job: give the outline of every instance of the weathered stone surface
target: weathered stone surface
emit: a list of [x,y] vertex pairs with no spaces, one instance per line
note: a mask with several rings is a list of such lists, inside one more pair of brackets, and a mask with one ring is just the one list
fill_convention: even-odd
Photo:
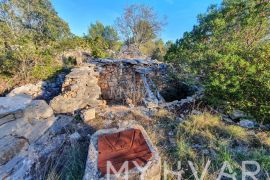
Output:
[[248,128],[254,128],[256,125],[256,123],[250,120],[246,119],[241,119],[243,120],[240,120],[239,124],[241,127]]
[[0,97],[0,117],[1,119],[5,116],[10,113],[12,113],[25,108],[27,106],[32,102],[32,100],[30,96],[22,95],[18,96],[10,97]]
[[95,108],[90,108],[92,109],[83,110],[81,113],[81,118],[82,118],[84,122],[87,122],[95,118],[95,112],[96,114]]
[[28,95],[32,97],[32,99],[40,99],[48,101],[54,97],[55,96],[59,94],[61,90],[61,86],[63,82],[65,77],[65,73],[59,73],[54,79],[46,81],[41,81],[35,84],[29,84],[22,86],[18,87],[14,89],[7,95],[8,97],[15,96],[21,94]]
[[238,119],[247,117],[245,113],[239,110],[234,110],[236,111],[233,111],[231,115],[230,114],[231,119],[236,120],[240,120]]
[[27,145],[28,145],[28,143],[26,139],[18,137],[10,136],[12,135],[7,135],[0,139],[0,165],[4,164],[18,153],[22,150],[21,149]]
[[41,119],[45,119],[53,116],[53,110],[48,105],[45,101],[41,100],[34,100],[30,105],[25,108],[24,113],[24,118],[25,118],[29,121],[33,119],[37,120]]
[[7,96],[14,96],[20,94],[24,94],[32,96],[30,97],[34,97],[41,96],[42,94],[42,82],[40,82],[36,84],[29,84],[22,86],[16,88],[11,91]]
[[47,174],[50,170],[51,167],[53,171],[55,167],[60,169],[64,166],[68,166],[67,163],[69,158],[67,155],[73,145],[75,145],[78,149],[80,145],[88,146],[89,142],[88,135],[93,133],[91,129],[83,124],[77,121],[72,121],[73,117],[61,115],[57,117],[55,122],[39,139],[32,143],[25,149],[15,156],[9,161],[5,164],[0,166],[0,179],[47,179]]
[[100,88],[97,84],[97,81],[96,74],[94,71],[93,66],[86,66],[84,67],[74,68],[71,72],[71,73],[67,75],[64,83],[62,86],[62,94],[54,98],[50,103],[51,106],[56,113],[72,113],[77,110],[82,109],[88,106],[94,107],[98,106],[99,102],[98,99],[101,93]]
[[67,125],[70,124],[73,119],[73,117],[71,116],[62,115],[58,115],[57,117],[56,115],[56,120],[52,127],[50,129],[50,133],[54,135],[61,134],[65,133]]
[[54,117],[53,112],[50,106],[43,100],[31,100],[30,96],[20,95],[10,97],[0,97],[0,105],[1,109],[0,120],[0,165],[4,164],[23,149],[25,147],[32,143],[42,136],[47,129],[54,123]]
[[[107,174],[103,177],[98,167],[98,159],[99,155],[98,142],[99,137],[106,134],[112,134],[122,132],[128,130],[136,129],[140,131],[142,135],[146,142],[149,149],[152,154],[151,158],[149,158],[145,165],[142,165],[145,171],[141,172],[136,168],[132,168],[128,170],[129,179],[136,179],[142,177],[145,179],[153,180],[157,180],[160,179],[161,175],[161,163],[159,155],[156,148],[153,145],[147,134],[143,128],[141,126],[137,125],[132,125],[128,127],[122,127],[118,129],[105,129],[97,131],[94,135],[92,135],[90,144],[89,149],[88,156],[84,178],[85,180],[92,179],[104,179],[108,178],[109,175],[111,179],[124,179],[124,173],[120,173],[120,177],[115,176],[117,175],[111,174]],[[118,144],[121,145],[118,147],[124,147],[122,143],[122,145]]]
[[128,60],[126,59],[122,60],[104,59],[98,59],[91,62],[98,67],[99,74],[99,81],[98,83],[101,89],[103,99],[108,101],[117,102],[123,102],[131,106],[141,104],[145,102],[146,105],[153,103],[157,105],[159,103],[163,103],[164,100],[159,93],[158,89],[152,81],[150,76],[155,76],[155,73],[159,71],[159,64],[152,61],[143,60],[137,59]]

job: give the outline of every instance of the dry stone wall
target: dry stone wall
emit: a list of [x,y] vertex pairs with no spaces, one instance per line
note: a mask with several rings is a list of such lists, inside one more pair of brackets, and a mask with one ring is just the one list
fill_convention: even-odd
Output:
[[100,101],[98,100],[100,96],[100,88],[97,84],[98,79],[97,78],[98,74],[94,70],[94,65],[85,65],[85,66],[72,69],[71,73],[67,75],[64,82],[62,86],[62,93],[54,98],[50,103],[50,105],[56,113],[73,113],[78,110],[86,108],[95,107],[99,105]]
[[100,59],[95,60],[90,62],[95,64],[99,73],[99,79],[98,84],[101,89],[101,94],[102,99],[109,101],[119,102],[131,105],[137,105],[148,102],[153,102],[157,104],[163,101],[156,87],[151,79],[151,76],[155,76],[159,71],[159,63],[153,61],[139,60],[122,60]]

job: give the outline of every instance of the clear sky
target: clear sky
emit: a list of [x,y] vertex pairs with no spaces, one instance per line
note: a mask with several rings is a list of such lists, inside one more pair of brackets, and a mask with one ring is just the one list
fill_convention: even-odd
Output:
[[98,20],[99,21],[106,25],[114,25],[115,19],[121,15],[125,7],[131,4],[135,3],[139,3],[148,5],[154,8],[161,17],[166,16],[167,18],[167,25],[164,29],[160,36],[164,41],[171,40],[175,41],[178,38],[182,37],[183,33],[192,29],[193,25],[197,23],[197,19],[196,18],[198,14],[206,12],[208,6],[212,4],[220,4],[222,0],[52,0],[53,5],[61,18],[68,22],[72,32],[77,35],[82,35],[87,32],[87,30],[90,24]]

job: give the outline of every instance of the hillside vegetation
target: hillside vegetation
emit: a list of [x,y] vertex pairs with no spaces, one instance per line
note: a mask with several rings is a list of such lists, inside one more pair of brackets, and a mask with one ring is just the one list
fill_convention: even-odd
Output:
[[[89,29],[85,36],[81,37],[72,34],[68,24],[59,17],[52,5],[50,0],[35,0],[31,1],[25,0],[1,0],[0,5],[0,95],[16,86],[39,80],[47,79],[52,77],[60,71],[76,64],[73,58],[67,58],[67,62],[60,58],[67,52],[73,50],[78,51],[84,51],[91,54],[93,58],[101,58],[110,57],[117,58],[116,53],[119,52],[122,46],[133,44],[137,49],[147,56],[156,59],[162,60],[166,50],[165,45],[162,40],[158,38],[158,34],[162,29],[163,24],[152,8],[144,5],[132,5],[124,9],[123,15],[117,19],[123,19],[117,22],[119,29],[115,29],[113,25],[104,25],[98,21],[89,25]],[[128,29],[126,27],[132,19],[136,19],[136,23]],[[120,35],[123,37],[120,41]]]
[[206,98],[207,102],[228,112],[235,108],[248,112],[260,122],[269,123],[270,111],[270,60],[269,21],[269,17],[270,5],[268,1],[238,0],[224,0],[221,6],[210,6],[207,13],[198,16],[198,23],[191,32],[186,32],[182,38],[176,41],[171,47],[165,57],[166,61],[174,63],[178,67],[180,75],[187,80],[196,76],[200,78],[199,83],[204,85]]

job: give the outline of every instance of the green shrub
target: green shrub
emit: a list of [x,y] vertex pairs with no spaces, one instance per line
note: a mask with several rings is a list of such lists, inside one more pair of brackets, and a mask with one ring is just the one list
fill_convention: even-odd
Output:
[[211,6],[206,14],[198,17],[199,24],[190,32],[184,34],[184,37],[171,46],[165,57],[166,60],[173,63],[178,66],[180,72],[182,67],[189,67],[184,69],[185,73],[191,73],[200,77],[202,84],[205,88],[206,101],[214,106],[218,106],[229,112],[233,109],[240,109],[249,113],[256,118],[258,122],[270,123],[270,60],[270,42],[268,37],[269,33],[269,19],[270,3],[265,1],[259,2],[250,0],[238,1],[232,1],[224,0],[221,7]]
[[52,77],[62,69],[62,66],[56,62],[55,62],[52,60],[48,60],[46,61],[41,63],[34,66],[31,72],[31,76],[36,79],[44,80]]

